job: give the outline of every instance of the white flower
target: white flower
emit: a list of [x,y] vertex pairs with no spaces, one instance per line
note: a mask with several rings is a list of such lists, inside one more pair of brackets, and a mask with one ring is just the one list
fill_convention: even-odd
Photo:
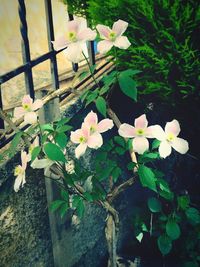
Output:
[[134,127],[128,124],[125,123],[120,125],[119,131],[119,135],[125,138],[133,138],[132,142],[133,150],[133,151],[139,153],[137,154],[142,154],[147,150],[149,149],[149,143],[147,139],[148,138],[153,138],[152,133],[153,126],[147,127],[148,126],[148,122],[145,114],[144,114],[139,117],[135,119]]
[[14,110],[14,118],[18,119],[24,116],[24,119],[25,123],[29,124],[33,124],[37,122],[37,115],[35,111],[43,106],[43,101],[38,99],[33,102],[33,100],[29,95],[25,95],[22,100],[22,107],[16,107]]
[[113,25],[112,29],[111,29],[107,26],[102,25],[98,24],[96,27],[99,33],[101,38],[105,40],[100,41],[97,46],[97,50],[101,53],[105,54],[107,52],[114,46],[119,48],[122,49],[127,49],[131,44],[126,36],[122,36],[122,35],[126,30],[128,26],[128,23],[122,20],[117,20]]
[[180,126],[178,121],[177,120],[173,120],[170,122],[166,123],[165,130],[165,131],[158,125],[153,126],[153,133],[154,137],[160,141],[161,141],[159,148],[160,157],[165,158],[171,154],[173,148],[178,152],[182,154],[184,154],[188,152],[189,146],[187,141],[181,138],[177,137],[179,135],[180,131]]
[[55,50],[57,51],[66,47],[67,47],[66,54],[67,59],[74,63],[78,63],[81,59],[81,54],[83,50],[83,43],[84,45],[86,41],[91,41],[95,39],[96,37],[96,31],[91,30],[86,25],[84,29],[83,19],[79,19],[77,20],[73,20],[68,22],[67,25],[67,32],[66,36],[62,36],[58,38],[54,41],[52,42]]
[[24,151],[22,151],[21,154],[21,160],[22,164],[17,166],[14,171],[14,174],[16,177],[14,185],[14,191],[17,192],[19,191],[20,186],[24,187],[22,186],[26,183],[25,176],[25,172],[27,167],[28,157],[27,153]]

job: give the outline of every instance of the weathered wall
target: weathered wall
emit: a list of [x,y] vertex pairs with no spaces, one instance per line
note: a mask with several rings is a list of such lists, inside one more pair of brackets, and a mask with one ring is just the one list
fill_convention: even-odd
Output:
[[[48,216],[44,178],[41,171],[32,173],[30,169],[27,174],[27,182],[23,188],[17,194],[12,190],[7,194],[1,195],[0,202],[0,267],[53,267],[53,258]],[[12,174],[13,166],[14,162],[7,164],[7,170],[1,170],[1,175],[8,175],[10,183],[9,185],[11,188],[14,177]],[[2,192],[5,188],[5,184],[1,190]]]

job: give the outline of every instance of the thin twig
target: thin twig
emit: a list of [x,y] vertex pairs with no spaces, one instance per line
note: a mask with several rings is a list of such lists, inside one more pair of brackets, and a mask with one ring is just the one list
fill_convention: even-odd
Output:
[[122,192],[127,188],[134,184],[136,180],[136,176],[135,176],[133,177],[132,177],[125,182],[116,187],[107,195],[107,200],[108,198],[109,203],[113,203],[111,202]]

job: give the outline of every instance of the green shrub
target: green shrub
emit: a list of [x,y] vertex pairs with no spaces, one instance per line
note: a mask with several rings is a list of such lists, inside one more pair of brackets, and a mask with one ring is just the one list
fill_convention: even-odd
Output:
[[200,77],[200,52],[198,47],[200,39],[200,5],[199,1],[193,0],[114,0],[106,0],[68,1],[69,9],[76,14],[86,15],[93,25],[99,23],[111,26],[113,22],[120,18],[129,22],[129,26],[126,34],[132,44],[130,48],[126,51],[118,50],[121,65],[129,68],[138,69],[142,71],[137,78],[140,94],[150,94],[155,93],[163,99],[169,100],[173,103],[190,96],[194,99],[199,97]]

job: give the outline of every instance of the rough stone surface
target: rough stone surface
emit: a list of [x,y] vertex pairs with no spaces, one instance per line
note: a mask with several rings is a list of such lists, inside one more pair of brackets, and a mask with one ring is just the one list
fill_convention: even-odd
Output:
[[[14,165],[14,161],[7,163],[6,169],[3,170],[5,175],[7,170],[9,185],[6,186],[10,188],[9,194],[1,194],[0,211],[0,267],[53,267],[53,258],[48,216],[44,178],[41,171],[32,172],[32,170],[27,171],[27,181],[23,188],[18,193],[14,192],[13,187],[14,176],[12,174]],[[1,193],[5,189],[1,186]]]

